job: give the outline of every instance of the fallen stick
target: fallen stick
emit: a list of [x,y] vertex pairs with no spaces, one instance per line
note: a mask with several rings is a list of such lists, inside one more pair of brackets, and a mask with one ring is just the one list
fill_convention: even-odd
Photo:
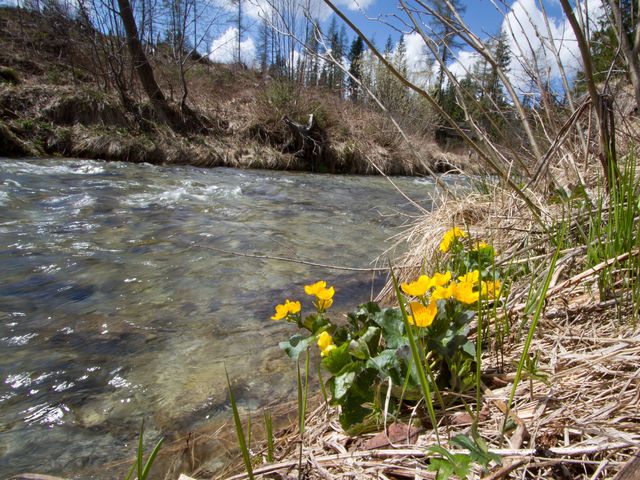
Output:
[[[545,457],[551,454],[559,456],[572,456],[587,455],[610,450],[615,450],[630,447],[636,445],[629,442],[618,442],[614,443],[606,443],[577,447],[554,447],[547,449],[542,452],[535,448],[523,449],[489,449],[489,452],[504,457],[535,457],[539,454],[544,453]],[[315,457],[315,463],[330,463],[342,460],[365,458],[400,458],[425,457],[429,452],[425,449],[380,449],[382,450],[359,451],[343,454]],[[253,475],[265,474],[298,466],[298,460],[275,463],[253,469]],[[242,480],[248,478],[247,473],[227,477],[227,480]],[[452,455],[469,453],[465,450],[449,450]]]

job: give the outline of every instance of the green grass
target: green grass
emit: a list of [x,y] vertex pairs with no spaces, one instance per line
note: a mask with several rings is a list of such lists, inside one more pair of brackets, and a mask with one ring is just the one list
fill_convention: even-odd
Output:
[[239,446],[242,454],[248,478],[253,480],[253,469],[250,452],[248,447],[238,409],[233,392],[228,374],[225,366],[225,372],[228,388],[230,401],[233,413],[234,422]]
[[144,437],[144,419],[141,424],[137,450],[136,459],[124,480],[130,480],[135,470],[136,472],[136,480],[146,480],[149,476],[151,468],[158,454],[164,439],[162,438],[159,440],[153,449],[146,462],[144,462],[143,435]]

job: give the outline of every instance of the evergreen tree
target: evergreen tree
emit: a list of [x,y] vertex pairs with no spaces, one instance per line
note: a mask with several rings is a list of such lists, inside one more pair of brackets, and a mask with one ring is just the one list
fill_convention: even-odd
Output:
[[309,51],[309,60],[307,66],[307,70],[306,81],[307,85],[314,86],[318,85],[319,81],[319,64],[318,60],[319,48],[319,43],[318,39],[319,33],[318,21],[313,21],[310,29],[309,30],[307,42],[307,47]]
[[[388,108],[392,108],[393,88],[394,88],[392,76],[385,65],[378,61],[377,60],[375,70],[375,89],[376,97]],[[391,63],[393,62],[392,55],[392,51],[393,45],[391,36],[389,36],[385,45],[384,54],[384,58]]]
[[506,33],[503,30],[492,45],[493,55],[497,65],[493,66],[492,64],[486,86],[486,90],[494,104],[501,106],[506,104],[498,74],[499,71],[508,73],[511,60],[511,53]]
[[271,30],[265,17],[261,20],[260,27],[258,33],[258,57],[260,68],[263,73],[267,71],[269,67],[269,46],[270,42]]
[[408,73],[407,55],[406,51],[406,47],[404,39],[404,35],[401,35],[400,39],[396,48],[394,55],[394,65],[399,72],[405,77],[407,77]]
[[354,102],[358,100],[359,88],[357,81],[353,79],[356,78],[359,82],[362,78],[363,72],[363,68],[362,64],[364,51],[364,42],[358,35],[352,42],[348,57],[350,65],[349,72],[353,78],[349,77],[349,96]]
[[[339,42],[336,17],[332,17],[332,18],[327,35],[329,39],[329,48],[334,59],[336,60],[340,57],[335,56],[342,53],[339,50]],[[337,71],[336,65],[332,64],[327,66],[326,79],[326,86],[333,89],[336,83]]]
[[[456,22],[452,12],[443,0],[431,0],[430,2],[435,13],[431,27],[439,44],[438,49],[439,63],[446,65],[453,57],[454,51],[462,47],[462,44],[458,38],[458,34],[455,27]],[[439,72],[436,93],[438,96],[442,94],[444,83],[444,77],[445,73],[443,68],[439,68]],[[453,7],[457,12],[462,14],[466,9],[461,0],[449,0]]]

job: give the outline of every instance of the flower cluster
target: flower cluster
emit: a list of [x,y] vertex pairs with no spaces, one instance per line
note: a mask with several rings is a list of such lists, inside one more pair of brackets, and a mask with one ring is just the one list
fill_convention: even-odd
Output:
[[453,243],[457,241],[457,238],[462,238],[466,237],[466,233],[458,227],[455,227],[445,233],[441,242],[439,246],[439,250],[444,253],[449,251]]
[[[304,287],[305,293],[312,297],[315,310],[303,317],[300,302],[287,300],[277,307],[273,319],[296,323],[299,331],[279,345],[293,360],[298,361],[300,354],[309,355],[311,347],[318,346],[322,366],[331,374],[325,385],[331,393],[331,403],[340,406],[340,422],[345,429],[361,429],[381,411],[381,385],[387,381],[394,386],[403,386],[401,393],[391,389],[391,395],[401,403],[406,399],[418,399],[428,394],[418,376],[414,360],[419,357],[428,362],[432,374],[427,380],[434,388],[447,388],[457,392],[465,392],[475,384],[477,347],[469,337],[472,322],[487,300],[499,298],[501,290],[493,246],[455,227],[444,234],[440,246],[441,254],[436,272],[399,285],[394,281],[400,307],[381,308],[375,301],[361,305],[340,323],[333,322],[326,312],[333,305],[334,287],[321,280]],[[407,350],[412,350],[412,356],[407,356]],[[417,326],[416,331],[407,325]]]
[[315,296],[316,300],[314,305],[318,310],[319,312],[323,312],[330,308],[333,303],[333,297],[335,292],[333,287],[327,288],[326,281],[319,281],[311,285],[304,286],[305,293],[308,295]]
[[[428,327],[432,324],[438,313],[438,301],[455,300],[467,306],[476,304],[481,298],[497,298],[500,293],[500,280],[482,280],[480,270],[474,269],[460,276],[452,282],[453,273],[449,270],[443,273],[437,272],[431,277],[424,275],[419,276],[415,281],[401,284],[401,289],[405,294],[418,300],[409,302],[408,309],[412,313],[408,317],[409,322],[419,327]],[[445,233],[440,245],[440,250],[447,253],[453,245],[462,245],[459,239],[467,237],[466,233],[457,226]],[[473,252],[485,252],[493,256],[493,247],[482,240],[470,245]]]
[[279,304],[275,306],[275,314],[270,318],[277,321],[284,319],[289,322],[297,323],[299,328],[305,328],[311,331],[313,337],[317,337],[317,342],[322,357],[327,356],[336,347],[330,334],[326,331],[320,331],[320,329],[325,328],[331,324],[323,316],[324,312],[332,306],[335,290],[333,286],[327,287],[326,281],[320,281],[303,287],[306,294],[316,298],[313,304],[316,309],[316,314],[311,315],[303,320],[301,313],[301,305],[299,301],[291,301],[287,299],[283,304]]
[[275,314],[270,318],[277,321],[284,319],[299,313],[301,309],[301,305],[299,301],[291,301],[287,299],[284,304],[276,305],[275,310]]

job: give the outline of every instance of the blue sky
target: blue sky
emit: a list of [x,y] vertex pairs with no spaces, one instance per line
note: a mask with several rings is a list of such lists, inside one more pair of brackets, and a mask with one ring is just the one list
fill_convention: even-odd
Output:
[[[504,32],[507,36],[512,55],[509,75],[516,86],[524,89],[530,81],[527,72],[533,58],[541,72],[546,72],[551,83],[559,79],[559,69],[556,59],[556,51],[562,62],[563,67],[570,77],[582,66],[574,35],[560,7],[558,0],[542,0],[549,18],[548,27],[539,5],[539,0],[495,0],[504,11],[498,11],[491,0],[474,0],[462,2],[467,8],[463,18],[473,32],[482,39]],[[374,38],[377,46],[382,49],[389,34],[396,43],[401,33],[374,19],[379,17],[401,26],[397,20],[393,21],[389,16],[399,12],[397,0],[331,0],[370,38]],[[410,69],[416,72],[424,71],[424,51],[422,39],[415,33],[409,33],[405,38]],[[449,67],[461,79],[479,58],[469,47],[459,50]],[[602,10],[602,0],[581,0],[581,5],[588,5],[590,16],[595,19]],[[317,3],[318,8],[324,8],[324,21],[326,26],[331,20],[330,12],[321,0],[309,0]],[[354,33],[347,31],[349,39],[353,39]],[[266,0],[247,0],[260,3]],[[408,26],[402,27],[408,31]]]

